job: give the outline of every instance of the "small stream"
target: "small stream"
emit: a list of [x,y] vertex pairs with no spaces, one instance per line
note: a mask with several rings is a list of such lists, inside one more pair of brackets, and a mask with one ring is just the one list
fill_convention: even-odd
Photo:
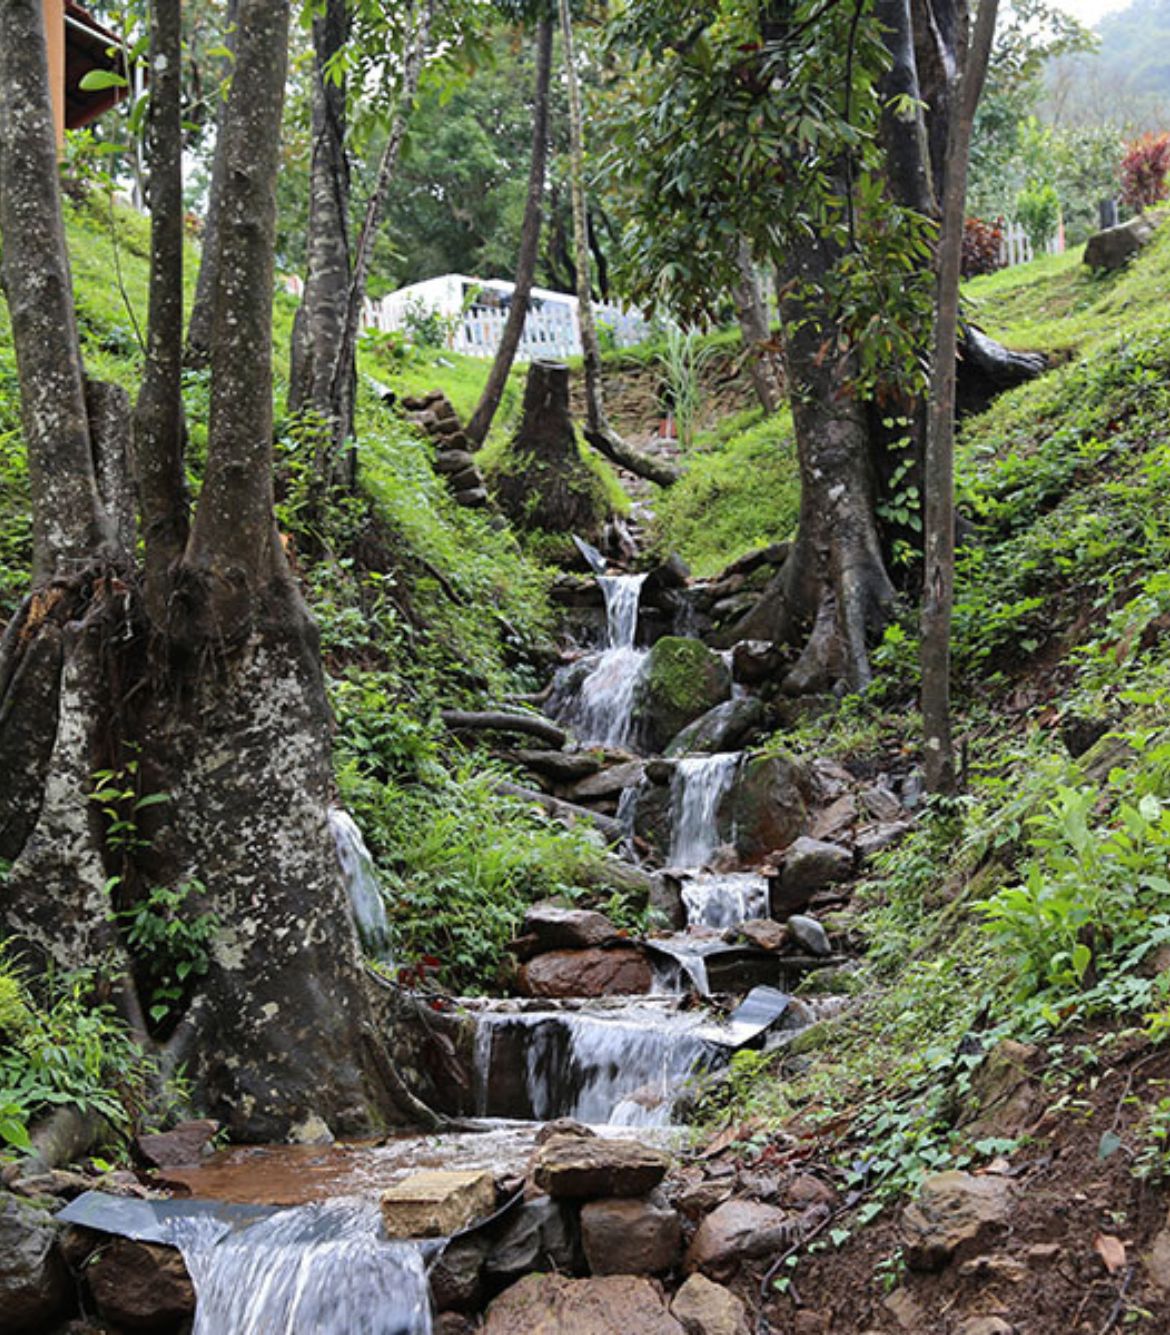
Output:
[[[687,928],[646,942],[657,967],[653,995],[591,999],[472,999],[463,1004],[474,1023],[475,1100],[482,1128],[477,1134],[401,1138],[379,1146],[240,1147],[197,1169],[173,1174],[198,1196],[284,1207],[236,1227],[199,1213],[170,1221],[171,1240],[181,1247],[199,1296],[194,1335],[430,1335],[432,1326],[425,1260],[437,1245],[390,1242],[384,1237],[376,1202],[384,1187],[423,1167],[489,1166],[522,1173],[540,1123],[568,1115],[611,1135],[635,1126],[641,1139],[670,1135],[674,1103],[695,1076],[723,1065],[740,1042],[757,1039],[789,1003],[783,992],[762,986],[764,1021],[750,1015],[725,1023],[690,999],[711,994],[706,960],[727,946],[719,932],[768,914],[768,883],[756,873],[716,871],[707,866],[729,835],[719,811],[743,764],[740,752],[680,758],[671,781],[671,869],[681,880]],[[611,747],[629,744],[633,709],[649,651],[637,647],[639,606],[644,576],[599,576],[607,613],[607,646],[578,664],[575,690],[559,705],[558,716],[584,743]],[[337,809],[329,817],[356,927],[367,953],[389,960],[391,935],[372,859],[352,818]],[[632,836],[638,792],[633,786],[621,793],[617,815]]]

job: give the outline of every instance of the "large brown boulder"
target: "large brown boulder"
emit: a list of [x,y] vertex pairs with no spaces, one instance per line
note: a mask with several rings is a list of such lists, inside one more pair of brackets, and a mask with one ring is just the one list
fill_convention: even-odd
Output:
[[528,1275],[499,1296],[488,1309],[482,1335],[685,1335],[684,1329],[666,1309],[660,1289],[649,1279],[631,1276],[609,1276],[573,1280],[557,1274]]
[[681,1222],[677,1212],[664,1203],[648,1198],[617,1198],[591,1201],[582,1206],[580,1219],[583,1245],[590,1272],[595,1275],[625,1274],[630,1275],[662,1275],[674,1269],[680,1260]]
[[905,1209],[902,1220],[907,1263],[912,1270],[937,1272],[953,1260],[963,1260],[980,1253],[993,1243],[1006,1228],[1012,1207],[1013,1187],[1008,1179],[991,1175],[977,1177],[963,1171],[953,1170],[930,1176],[923,1181],[916,1201]]
[[721,804],[719,813],[721,826],[724,820],[736,831],[736,844],[740,857],[748,864],[759,860],[772,851],[784,848],[804,832],[809,820],[809,804],[812,794],[812,780],[805,766],[793,757],[781,753],[751,757],[744,764],[733,788]]
[[559,950],[539,955],[523,966],[519,972],[518,987],[522,994],[535,997],[557,998],[644,994],[650,991],[653,981],[653,970],[644,952],[637,946],[607,949]]
[[196,1298],[194,1288],[181,1255],[174,1248],[117,1237],[99,1252],[84,1272],[100,1314],[104,1319],[127,1331],[174,1331],[195,1312]]
[[663,1151],[629,1140],[558,1135],[551,1138],[537,1150],[534,1160],[534,1178],[537,1185],[555,1199],[598,1200],[610,1197],[635,1197],[647,1195],[661,1182],[670,1166],[671,1160]]
[[565,907],[548,902],[542,902],[532,906],[525,915],[522,931],[524,935],[535,937],[535,948],[541,952],[557,950],[582,950],[602,945],[618,936],[617,929],[605,915],[592,910]]

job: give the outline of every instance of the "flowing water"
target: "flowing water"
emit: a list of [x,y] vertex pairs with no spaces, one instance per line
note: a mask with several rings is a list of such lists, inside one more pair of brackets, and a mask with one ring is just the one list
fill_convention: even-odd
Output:
[[205,1219],[176,1220],[173,1229],[197,1293],[194,1335],[430,1335],[432,1324],[426,1271],[420,1247],[385,1239],[376,1203],[347,1197],[280,1211],[265,1219],[224,1235],[222,1226]]
[[604,596],[607,615],[607,647],[590,660],[589,670],[559,713],[559,720],[573,729],[581,741],[610,746],[624,745],[630,737],[634,699],[647,659],[647,651],[635,648],[640,597],[646,575],[600,576],[598,581]]
[[364,948],[371,956],[384,962],[390,959],[391,940],[388,920],[380,885],[372,857],[359,828],[347,811],[330,807],[328,818],[344,880],[354,921]]
[[669,862],[675,867],[700,867],[721,844],[719,828],[719,804],[733,784],[742,760],[742,753],[720,753],[715,755],[686,757],[678,762],[672,782],[672,839]]
[[683,882],[681,894],[689,926],[699,925],[722,930],[732,927],[751,919],[768,917],[769,904],[768,880],[758,873],[701,873]]
[[672,1102],[689,1075],[722,1059],[722,1051],[699,1032],[706,1021],[705,1014],[644,998],[630,998],[597,1003],[588,1010],[550,1009],[533,1011],[486,1010],[478,1017],[476,1064],[478,1111],[480,1115],[527,1116],[541,1121],[567,1115],[591,1124],[662,1126],[669,1124]]

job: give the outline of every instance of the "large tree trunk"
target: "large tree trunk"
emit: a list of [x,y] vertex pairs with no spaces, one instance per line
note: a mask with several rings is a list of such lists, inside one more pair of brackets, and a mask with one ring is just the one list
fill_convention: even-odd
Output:
[[91,442],[70,275],[65,251],[52,114],[47,92],[47,59],[41,7],[37,0],[5,0],[0,7],[0,232],[3,236],[2,279],[8,304],[21,390],[22,415],[33,499],[34,570],[40,580],[78,569],[99,552],[112,557],[117,549],[113,527],[99,497]]
[[[201,258],[194,299],[188,325],[184,363],[191,368],[202,369],[209,363],[212,322],[212,301],[218,278],[218,252],[219,222],[224,183],[224,156],[218,152],[218,141],[223,129],[226,103],[221,100],[216,117],[216,134],[217,150],[213,157],[206,213],[201,241]],[[225,8],[225,28],[224,47],[234,52],[239,0],[227,0]]]
[[810,240],[781,276],[781,319],[784,332],[784,359],[800,467],[801,502],[797,536],[788,559],[758,603],[734,628],[732,639],[762,638],[784,643],[804,642],[802,652],[783,684],[792,693],[819,691],[841,683],[854,692],[865,688],[871,677],[867,648],[880,633],[891,614],[894,592],[884,564],[874,505],[875,489],[866,408],[851,390],[852,356],[836,352],[839,332],[817,297],[818,284],[837,258],[830,241]]
[[[83,415],[62,389],[68,413],[52,417],[75,471],[61,487],[52,468],[35,471],[38,510],[55,500],[59,508],[39,544],[39,578],[0,646],[0,771],[12,777],[0,794],[0,855],[13,861],[0,902],[0,927],[28,963],[97,969],[108,981],[125,975],[124,1012],[191,1070],[195,1099],[244,1138],[364,1131],[401,1114],[374,1031],[357,941],[327,825],[330,723],[316,634],[283,556],[272,513],[271,305],[275,194],[289,11],[287,0],[241,0],[236,72],[218,151],[226,156],[212,347],[211,417],[205,480],[186,550],[164,573],[166,597],[146,603],[128,561],[114,568]],[[25,224],[28,234],[6,251],[5,273],[22,360],[30,458],[53,443],[45,435],[43,378],[69,389],[61,368],[81,373],[68,302],[58,301],[51,324],[28,323],[46,284],[67,295],[69,278],[58,212],[36,194],[56,188],[46,77],[22,82],[21,67],[41,49],[37,0],[0,5],[0,145],[6,242]],[[186,889],[190,909],[214,913],[218,926],[207,971],[191,983],[184,1015],[145,1021],[132,982],[150,977],[150,958],[134,958],[109,910],[139,904],[152,885]],[[88,796],[101,769],[134,776],[138,794],[166,793],[169,801],[140,810],[132,846],[107,838],[104,816]],[[174,437],[153,427],[139,433],[140,448],[166,457]],[[55,358],[44,368],[28,338],[50,339]],[[165,302],[157,325],[179,338]]]
[[553,29],[552,19],[546,16],[539,20],[536,38],[536,72],[533,103],[533,138],[528,186],[512,300],[498,349],[478,404],[464,431],[476,446],[482,445],[488,434],[514,361],[527,317],[538,255],[542,218],[548,142],[549,94],[552,57]]

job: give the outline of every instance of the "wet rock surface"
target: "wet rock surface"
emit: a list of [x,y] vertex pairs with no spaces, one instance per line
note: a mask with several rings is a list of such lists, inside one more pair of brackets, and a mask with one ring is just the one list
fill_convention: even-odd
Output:
[[678,1263],[681,1239],[681,1222],[677,1213],[663,1200],[627,1198],[588,1201],[581,1209],[581,1231],[583,1247],[590,1272],[595,1275],[627,1274],[632,1275],[661,1275],[673,1270]]
[[591,998],[649,993],[653,983],[653,970],[643,951],[634,945],[614,948],[596,948],[585,950],[558,950],[538,955],[520,969],[518,988],[523,995],[550,998],[586,997]]
[[725,700],[731,692],[731,673],[723,659],[699,640],[667,635],[656,642],[650,651],[634,704],[634,732],[648,752],[663,752],[682,729]]
[[55,1231],[50,1213],[41,1207],[3,1191],[0,1195],[0,1330],[18,1332],[44,1330],[69,1307],[72,1297],[72,1287],[65,1264],[57,1249]]
[[86,1268],[85,1275],[94,1300],[101,1315],[122,1329],[137,1331],[173,1331],[196,1310],[195,1290],[180,1253],[174,1248],[117,1237],[101,1247]]

